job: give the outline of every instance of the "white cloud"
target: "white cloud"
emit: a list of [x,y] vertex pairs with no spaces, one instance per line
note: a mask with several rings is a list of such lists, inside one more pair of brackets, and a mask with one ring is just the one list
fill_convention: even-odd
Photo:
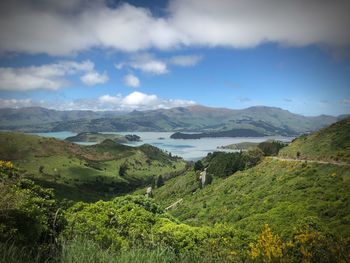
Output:
[[56,63],[37,66],[14,68],[6,67],[0,68],[0,90],[17,90],[24,91],[38,89],[44,89],[55,90],[69,85],[69,81],[65,77],[78,74],[85,74],[81,79],[85,84],[92,85],[99,83],[105,83],[108,79],[107,73],[100,74],[94,70],[94,65],[95,64],[88,60],[82,62],[68,61],[64,61]]
[[121,111],[125,112],[135,110],[148,110],[165,108],[166,109],[176,107],[184,107],[197,104],[193,100],[170,99],[166,99],[160,98],[156,95],[152,94],[147,94],[139,92],[133,92],[123,97],[122,95],[118,94],[114,96],[107,94],[101,96],[95,99],[80,99],[73,101],[63,101],[59,100],[55,101],[34,101],[30,99],[0,99],[0,108],[13,108],[37,106],[59,110],[90,110],[101,111],[106,110]]
[[124,84],[127,86],[136,88],[140,86],[140,81],[136,76],[132,74],[129,74],[124,77]]
[[95,71],[92,71],[87,73],[81,77],[81,81],[87,85],[91,86],[93,85],[106,83],[109,79],[106,73],[101,74]]
[[178,55],[180,56],[175,56],[170,59],[170,63],[174,64],[175,65],[187,67],[189,66],[193,66],[200,62],[202,60],[202,56],[194,55]]
[[28,107],[33,106],[33,103],[31,99],[4,99],[0,98],[0,102],[1,108],[15,108]]
[[202,46],[213,47],[218,46],[242,48],[251,47],[267,42],[274,42],[287,45],[300,46],[312,44],[323,44],[333,47],[342,48],[350,45],[350,35],[348,31],[350,2],[346,0],[323,1],[315,0],[295,0],[291,1],[269,0],[216,0],[171,0],[163,17],[153,15],[148,9],[133,6],[127,3],[118,5],[115,9],[107,8],[104,1],[89,1],[77,0],[71,1],[3,0],[0,4],[1,11],[0,22],[0,52],[46,53],[52,55],[70,55],[93,47],[110,48],[129,52],[142,51],[152,48],[161,49],[171,49],[183,46]]
[[131,93],[124,97],[120,95],[113,96],[109,95],[104,95],[98,98],[98,105],[99,109],[104,109],[124,111],[137,110],[147,110],[165,108],[184,107],[196,104],[193,100],[169,99],[164,99],[160,98],[156,95],[152,94],[147,94],[135,91]]
[[147,61],[140,64],[135,64],[132,66],[136,69],[139,69],[147,73],[150,73],[158,75],[160,74],[164,74],[168,72],[167,67],[167,66],[164,62],[153,60],[151,61]]
[[122,63],[115,64],[116,69],[120,70],[125,67],[133,69],[143,71],[141,72],[157,75],[165,74],[169,72],[168,67],[168,63],[173,65],[187,67],[196,65],[202,58],[202,56],[194,55],[182,55],[174,56],[168,59],[164,59],[158,58],[149,53],[141,53],[132,55],[128,61],[120,62]]
[[158,97],[155,95],[149,95],[139,92],[133,92],[125,97],[122,101],[123,104],[129,106],[133,107],[134,106],[138,106],[151,105],[158,102]]
[[142,71],[142,72],[157,75],[159,75],[168,73],[167,64],[163,61],[154,57],[154,56],[148,53],[144,53],[142,54],[133,55],[129,61],[123,62],[115,65],[115,67],[119,70],[123,68],[124,67],[128,67]]

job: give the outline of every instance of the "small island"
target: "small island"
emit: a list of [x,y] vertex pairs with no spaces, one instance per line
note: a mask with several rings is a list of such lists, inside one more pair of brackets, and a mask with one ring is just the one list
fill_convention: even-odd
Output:
[[108,139],[118,143],[127,143],[131,141],[140,141],[141,139],[139,136],[135,135],[129,135],[111,134],[106,134],[95,132],[83,132],[76,135],[77,136],[72,136],[65,139],[66,140],[72,142],[93,142],[100,143]]
[[241,150],[249,150],[255,148],[259,145],[259,143],[253,142],[242,142],[240,143],[231,144],[224,146],[220,146],[216,147],[219,149],[236,150],[240,151]]
[[124,136],[128,141],[134,141],[138,142],[136,141],[141,141],[141,137],[137,135],[133,134],[129,134]]

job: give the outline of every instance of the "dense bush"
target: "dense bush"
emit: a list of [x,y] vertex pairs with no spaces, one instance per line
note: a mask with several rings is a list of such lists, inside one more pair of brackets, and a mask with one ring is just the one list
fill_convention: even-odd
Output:
[[64,218],[51,190],[42,188],[31,181],[27,179],[22,179],[15,168],[9,163],[5,164],[1,162],[0,167],[0,192],[1,196],[0,209],[0,242],[6,243],[10,246],[30,247],[33,253],[50,254],[50,250],[54,247],[58,235],[62,230],[65,224]]
[[279,235],[273,233],[270,227],[266,224],[256,241],[250,244],[250,256],[252,260],[263,262],[316,262],[349,262],[350,258],[350,254],[349,250],[350,246],[350,239],[344,239],[334,236],[317,224],[315,218],[308,217],[298,223],[291,238],[287,240],[283,240]]
[[128,196],[124,197],[118,197],[111,201],[101,201],[91,204],[79,202],[66,211],[66,217],[69,225],[64,232],[64,237],[69,239],[80,238],[87,238],[99,243],[103,248],[112,248],[116,250],[125,249],[135,246],[148,246],[152,245],[151,232],[152,228],[161,217],[167,217],[161,208],[155,204],[152,200],[142,196]]
[[62,236],[64,240],[90,240],[96,244],[101,248],[110,250],[115,252],[133,249],[143,249],[154,250],[160,247],[169,249],[178,257],[186,257],[195,258],[201,255],[207,258],[216,258],[227,259],[238,256],[243,248],[242,243],[239,242],[241,235],[237,234],[237,230],[232,229],[228,226],[221,225],[213,227],[196,227],[178,223],[176,220],[166,213],[151,199],[141,196],[116,197],[113,201],[102,201],[92,204],[78,203],[68,210],[66,214],[68,225]]

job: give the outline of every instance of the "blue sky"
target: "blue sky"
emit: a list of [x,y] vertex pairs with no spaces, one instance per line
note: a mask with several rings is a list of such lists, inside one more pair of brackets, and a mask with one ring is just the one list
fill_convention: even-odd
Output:
[[[295,12],[305,5],[303,1],[295,1],[295,6],[281,6],[272,0],[266,0],[258,2],[250,1],[251,6],[244,6],[244,10],[251,10],[245,15],[236,17],[232,12],[241,6],[234,6],[231,1],[219,0],[213,9],[211,1],[184,0],[156,1],[149,5],[139,1],[121,2],[113,1],[88,4],[84,0],[63,1],[59,5],[53,1],[30,0],[26,5],[5,3],[0,7],[7,10],[8,15],[0,19],[0,32],[4,39],[0,43],[0,107],[40,106],[58,109],[124,110],[143,110],[200,104],[214,107],[243,108],[256,105],[275,106],[306,115],[330,114],[335,115],[350,113],[350,57],[348,53],[350,40],[342,36],[342,24],[338,24],[337,20],[320,19],[320,13],[327,19],[333,16],[342,22],[343,1],[334,1],[332,8],[315,6],[312,13]],[[306,17],[310,20],[304,25],[288,19],[288,15],[300,20]],[[45,24],[35,19],[42,16],[52,18]],[[263,1],[265,5],[253,14],[252,7],[259,6]],[[275,7],[282,15],[277,17],[271,13]],[[91,21],[86,19],[87,14],[93,14]],[[317,1],[305,1],[316,6]]]

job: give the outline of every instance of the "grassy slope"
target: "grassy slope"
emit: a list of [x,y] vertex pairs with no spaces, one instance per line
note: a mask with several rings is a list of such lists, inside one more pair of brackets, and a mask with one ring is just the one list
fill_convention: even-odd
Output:
[[[31,178],[45,186],[54,188],[58,197],[76,200],[82,200],[91,201],[106,198],[130,191],[151,180],[154,175],[169,174],[183,169],[185,165],[183,161],[172,158],[155,148],[149,145],[135,148],[117,144],[110,141],[106,141],[102,144],[91,146],[80,146],[69,142],[61,141],[51,138],[46,138],[18,133],[0,133],[0,159],[7,160],[11,160],[21,169],[25,172],[26,176]],[[126,176],[122,177],[118,176],[119,168],[123,163],[127,163],[128,167]],[[149,153],[150,149],[157,152],[157,158],[153,158]],[[41,172],[38,168],[42,166]]]
[[[239,228],[255,233],[261,225],[268,223],[279,232],[287,235],[297,221],[308,216],[318,217],[331,230],[342,235],[350,235],[350,171],[349,166],[342,166],[331,164],[286,161],[267,158],[251,169],[236,173],[224,179],[214,177],[213,183],[203,189],[199,188],[197,178],[199,174],[189,173],[169,180],[164,186],[154,191],[154,198],[165,207],[182,198],[183,202],[171,211],[172,214],[185,222],[196,225],[207,224],[213,224],[217,222],[228,222]],[[282,155],[300,147],[301,151],[311,148],[311,142],[315,144],[314,149],[320,149],[308,157],[318,159],[326,159],[324,154],[342,156],[338,153],[349,153],[348,147],[350,140],[348,136],[349,118],[306,138],[307,145],[302,145],[303,139],[298,139],[284,149]],[[321,152],[321,156],[316,155]]]
[[291,225],[306,216],[317,216],[334,231],[344,234],[350,234],[350,172],[349,167],[323,164],[281,161],[279,160],[265,159],[262,163],[251,169],[237,173],[225,179],[215,178],[213,184],[203,189],[199,189],[196,177],[193,173],[177,177],[167,182],[165,186],[155,190],[154,198],[164,206],[169,205],[182,197],[184,201],[170,212],[182,221],[195,225],[208,224],[219,222],[228,222],[238,227],[254,232],[258,230],[264,223],[268,223],[281,233],[291,230]]
[[350,118],[347,118],[330,126],[314,133],[308,136],[302,136],[296,139],[290,146],[285,148],[281,150],[280,155],[281,157],[296,158],[297,156],[297,152],[300,152],[300,158],[305,159],[312,159],[345,162],[350,163]]

